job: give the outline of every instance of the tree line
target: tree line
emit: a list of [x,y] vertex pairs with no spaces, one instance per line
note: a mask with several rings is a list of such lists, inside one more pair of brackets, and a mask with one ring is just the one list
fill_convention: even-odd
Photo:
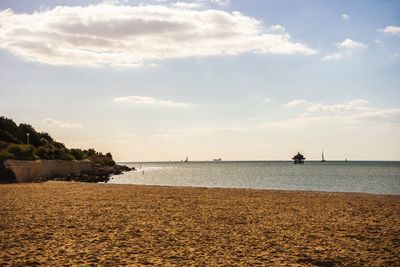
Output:
[[[0,162],[8,159],[29,160],[42,159],[53,160],[51,159],[70,160],[95,159],[100,160],[107,165],[113,165],[115,164],[110,153],[104,155],[92,149],[83,150],[78,148],[67,148],[64,144],[53,139],[48,133],[42,132],[37,132],[31,125],[24,123],[18,125],[11,119],[1,116],[0,119]],[[28,142],[28,133],[29,135],[29,145]]]

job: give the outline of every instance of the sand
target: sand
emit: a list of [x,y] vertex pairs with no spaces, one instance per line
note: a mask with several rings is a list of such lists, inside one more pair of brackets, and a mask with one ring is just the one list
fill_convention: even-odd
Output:
[[95,184],[64,182],[48,182],[44,183],[0,185],[0,265],[5,266],[43,265],[48,266],[90,265],[111,266],[121,265],[206,266],[224,265],[269,266],[400,266],[400,196],[390,196],[366,194],[230,189],[218,189]]

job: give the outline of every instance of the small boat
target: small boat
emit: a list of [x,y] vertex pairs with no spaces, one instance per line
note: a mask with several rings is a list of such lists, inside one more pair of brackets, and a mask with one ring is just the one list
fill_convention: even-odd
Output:
[[322,159],[321,161],[322,163],[327,161],[324,159],[324,154],[322,150]]
[[183,162],[187,163],[188,161],[188,155],[185,160]]
[[223,160],[220,158],[216,159],[213,159],[213,162],[219,162]]

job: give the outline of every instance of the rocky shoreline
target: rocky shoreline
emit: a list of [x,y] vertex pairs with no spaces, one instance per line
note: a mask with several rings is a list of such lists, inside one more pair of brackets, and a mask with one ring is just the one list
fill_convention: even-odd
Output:
[[92,171],[83,172],[79,174],[71,174],[63,176],[61,175],[57,175],[52,177],[44,178],[37,178],[32,181],[35,182],[40,182],[53,181],[51,180],[58,181],[72,181],[76,182],[99,183],[107,183],[110,179],[112,175],[119,175],[125,172],[137,170],[124,165],[119,165],[115,164],[117,165],[111,167],[109,166],[98,166]]
[[[66,179],[69,181],[85,182],[89,182],[93,183],[102,182],[107,183],[110,179],[112,175],[119,175],[125,172],[133,171],[137,170],[133,167],[133,168],[123,165],[119,165],[117,164],[113,166],[98,166],[91,172],[84,172],[80,174],[76,175],[73,174],[68,177],[67,175]],[[63,180],[63,177],[59,178],[55,179],[57,180]]]
[[107,183],[110,179],[112,175],[118,175],[124,172],[132,171],[136,170],[127,166],[117,164],[113,161],[106,160],[106,162],[101,158],[97,158],[97,159],[78,161],[46,160],[27,161],[15,160],[8,160],[0,163],[0,183],[10,183],[43,182],[52,180],[65,181],[88,182],[95,183],[100,182]]

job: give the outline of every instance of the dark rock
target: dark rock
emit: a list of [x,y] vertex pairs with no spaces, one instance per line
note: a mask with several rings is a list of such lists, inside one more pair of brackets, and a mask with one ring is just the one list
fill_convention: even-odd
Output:
[[16,182],[16,178],[14,174],[11,170],[8,169],[4,166],[2,161],[0,161],[0,183],[14,183]]

